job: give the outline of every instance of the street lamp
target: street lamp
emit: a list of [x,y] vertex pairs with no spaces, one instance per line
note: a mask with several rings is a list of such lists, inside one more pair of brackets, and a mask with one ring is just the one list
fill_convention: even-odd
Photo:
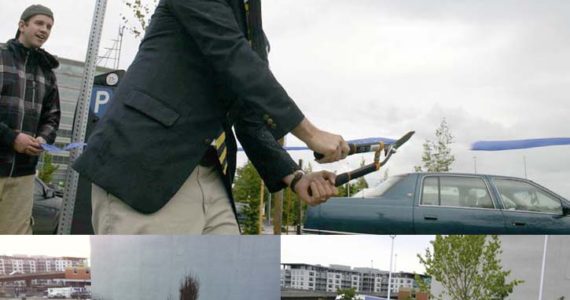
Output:
[[544,238],[544,245],[543,252],[542,263],[540,279],[539,293],[538,300],[542,300],[543,292],[544,279],[546,260],[547,251],[548,239],[548,235],[545,235]]
[[388,284],[388,288],[387,299],[391,299],[392,273],[392,262],[394,246],[394,240],[396,236],[397,235],[390,235],[390,237],[392,240],[391,247],[390,262],[389,273]]

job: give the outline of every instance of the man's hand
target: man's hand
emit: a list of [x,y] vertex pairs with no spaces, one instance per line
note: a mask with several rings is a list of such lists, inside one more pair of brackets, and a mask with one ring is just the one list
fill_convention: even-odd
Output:
[[43,137],[39,136],[37,138],[36,136],[36,140],[40,145],[43,144],[47,144],[47,142]]
[[33,156],[38,156],[42,153],[43,149],[41,147],[39,142],[33,137],[29,135],[23,133],[19,133],[16,138],[14,142],[14,149],[16,152]]
[[334,173],[326,171],[320,171],[306,174],[296,183],[294,192],[310,206],[314,206],[327,201],[331,197],[337,195],[337,190],[334,184],[336,175]]
[[317,162],[321,163],[328,163],[337,161],[346,158],[350,150],[347,142],[339,135],[333,134],[316,128],[308,119],[305,119],[291,132],[297,137],[303,141],[312,150],[325,156]]

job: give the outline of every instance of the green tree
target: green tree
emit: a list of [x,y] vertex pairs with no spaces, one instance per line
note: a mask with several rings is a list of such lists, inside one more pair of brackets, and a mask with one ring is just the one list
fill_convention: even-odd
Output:
[[341,300],[354,300],[356,297],[356,289],[354,288],[350,288],[346,289],[338,289],[337,291],[337,295],[341,296]]
[[337,187],[339,197],[346,197],[351,196],[362,190],[369,187],[368,186],[368,185],[364,178],[359,178],[356,182],[352,183],[345,184],[339,187]]
[[284,205],[283,216],[283,225],[297,225],[299,218],[299,205],[301,205],[303,213],[305,212],[308,206],[305,202],[300,199],[290,188],[287,188],[284,194],[286,205]]
[[52,163],[53,159],[52,155],[46,152],[45,151],[42,155],[42,163],[39,170],[38,177],[43,181],[46,183],[52,183],[53,173],[59,169],[59,165],[55,165]]
[[419,261],[426,267],[426,274],[442,284],[444,291],[435,298],[440,299],[446,295],[455,300],[477,300],[504,299],[513,292],[513,288],[524,281],[518,280],[507,281],[510,271],[503,270],[499,256],[502,252],[500,241],[496,235],[491,236],[481,235],[455,235],[445,236],[437,235],[434,241],[430,242],[433,246],[433,254],[428,247],[424,257],[418,254]]
[[423,167],[421,166],[415,166],[415,172],[447,172],[451,171],[451,166],[455,160],[455,156],[451,154],[450,144],[452,144],[454,138],[445,119],[445,118],[441,121],[440,126],[436,131],[436,141],[426,140],[423,146],[424,151],[422,158]]
[[136,38],[140,38],[147,28],[150,20],[151,13],[157,4],[158,0],[123,0],[123,3],[129,8],[131,15],[128,16],[121,14],[121,17],[127,28]]
[[247,205],[244,211],[245,217],[245,222],[241,224],[244,234],[259,234],[258,222],[259,220],[259,212],[261,185],[261,179],[258,173],[255,169],[252,163],[249,160],[246,165],[237,169],[236,176],[233,187],[233,193],[235,201],[238,202],[246,203]]
[[[345,184],[337,188],[339,197],[347,197],[353,195],[362,190],[369,187],[368,184],[364,178],[365,177],[361,177],[354,182],[352,183]],[[362,158],[360,165],[360,167],[362,167],[366,165],[366,161]]]
[[[245,222],[241,224],[242,229],[245,234],[259,234],[259,209],[260,199],[261,179],[254,167],[252,163],[248,161],[243,167],[237,168],[236,175],[233,187],[233,193],[235,201],[247,204],[244,210],[244,214],[246,218]],[[299,204],[303,213],[307,210],[307,204],[303,201],[293,192],[288,188],[284,189],[283,226],[292,225],[297,225],[299,218]],[[308,173],[312,171],[312,165],[308,164],[304,171]],[[269,192],[265,189],[264,194],[264,201],[267,201],[267,196]],[[268,213],[272,215],[272,212],[265,212]],[[276,206],[273,204],[272,209]]]

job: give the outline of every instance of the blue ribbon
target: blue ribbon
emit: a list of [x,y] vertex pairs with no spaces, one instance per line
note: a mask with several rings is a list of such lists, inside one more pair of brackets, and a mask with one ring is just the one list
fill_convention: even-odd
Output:
[[41,144],[41,146],[46,152],[51,153],[57,153],[66,152],[72,150],[76,148],[84,147],[87,143],[71,143],[67,145],[62,149],[54,145],[45,144]]
[[540,139],[511,140],[503,141],[478,141],[472,144],[471,150],[478,151],[497,151],[518,149],[522,149],[540,147],[553,146],[566,145],[570,145],[570,138],[542,138]]

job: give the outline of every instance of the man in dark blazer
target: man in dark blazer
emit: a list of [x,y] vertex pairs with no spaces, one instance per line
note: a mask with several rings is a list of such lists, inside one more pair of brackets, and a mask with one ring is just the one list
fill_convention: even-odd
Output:
[[259,0],[251,0],[246,4],[241,0],[160,0],[136,57],[116,91],[114,100],[89,139],[89,145],[72,167],[93,182],[93,225],[96,233],[143,234],[210,233],[239,234],[231,196],[231,186],[236,163],[236,146],[232,126],[243,148],[272,193],[289,185],[306,202],[313,205],[323,202],[336,193],[333,174],[325,171],[304,174],[277,141],[290,131],[312,149],[326,155],[320,162],[332,162],[346,157],[349,149],[342,137],[318,129],[305,117],[274,77],[267,65],[267,43],[261,27],[261,12]]

